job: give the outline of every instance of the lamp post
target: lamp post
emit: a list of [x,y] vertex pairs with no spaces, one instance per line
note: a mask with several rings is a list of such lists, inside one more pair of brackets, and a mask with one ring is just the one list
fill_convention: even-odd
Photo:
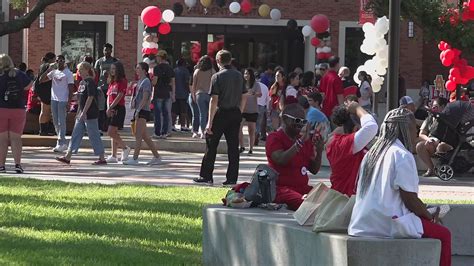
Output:
[[400,0],[390,0],[389,7],[389,55],[388,78],[387,101],[387,111],[398,107],[398,101],[399,97],[398,93],[399,87],[398,81],[399,73],[399,64],[400,32],[400,8],[401,10]]

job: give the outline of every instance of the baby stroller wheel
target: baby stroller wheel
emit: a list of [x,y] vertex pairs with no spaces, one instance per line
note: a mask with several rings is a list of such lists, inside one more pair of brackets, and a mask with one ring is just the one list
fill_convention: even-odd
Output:
[[453,170],[452,166],[451,166],[447,164],[442,164],[444,165],[439,166],[435,171],[439,178],[444,181],[448,181],[453,178],[454,174],[454,170]]

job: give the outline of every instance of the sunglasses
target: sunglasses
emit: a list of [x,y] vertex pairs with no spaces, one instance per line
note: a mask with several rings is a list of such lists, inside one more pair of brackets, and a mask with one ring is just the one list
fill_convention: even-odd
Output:
[[305,119],[297,118],[292,116],[288,114],[284,114],[284,116],[286,116],[288,118],[292,119],[293,122],[298,125],[302,126],[306,125],[308,121]]

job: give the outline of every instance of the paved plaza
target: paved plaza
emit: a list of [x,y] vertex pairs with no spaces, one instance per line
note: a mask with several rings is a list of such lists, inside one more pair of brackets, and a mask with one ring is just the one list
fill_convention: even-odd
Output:
[[[57,180],[80,183],[101,183],[106,184],[131,183],[157,185],[170,185],[187,186],[194,185],[192,179],[198,176],[203,155],[198,153],[159,151],[163,157],[163,164],[151,167],[144,164],[152,157],[150,150],[143,150],[141,156],[142,164],[138,166],[128,166],[120,164],[111,164],[104,166],[95,166],[90,164],[96,159],[91,149],[81,148],[79,154],[73,156],[71,165],[65,165],[55,161],[54,157],[58,155],[52,152],[50,147],[24,147],[23,161],[25,172],[21,177],[48,180]],[[420,176],[420,197],[426,199],[463,200],[474,200],[474,176],[462,176],[448,182],[442,181],[435,177],[425,178]],[[260,146],[255,148],[254,154],[250,156],[243,152],[240,158],[239,182],[249,181],[257,164],[266,162],[264,147]],[[217,156],[214,180],[214,186],[219,187],[225,179],[225,173],[227,166],[227,159],[225,154],[218,154]],[[330,167],[322,167],[321,171],[316,176],[310,175],[311,183],[322,181],[329,185]],[[188,145],[202,145],[203,140],[196,140],[190,139]],[[172,142],[172,138],[168,140],[160,140],[163,146],[168,146],[163,142]],[[7,166],[12,164],[11,155],[7,160]],[[17,176],[10,171],[9,176]]]

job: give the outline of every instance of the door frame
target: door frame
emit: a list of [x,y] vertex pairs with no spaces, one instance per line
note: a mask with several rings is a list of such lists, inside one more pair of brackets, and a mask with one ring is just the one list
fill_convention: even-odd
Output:
[[55,19],[55,48],[54,50],[57,55],[61,54],[62,26],[62,21],[79,21],[102,22],[106,22],[106,42],[112,44],[114,47],[114,38],[115,30],[114,21],[115,23],[114,15],[99,15],[77,14],[56,14]]
[[349,28],[362,28],[362,26],[357,22],[359,21],[340,21],[339,24],[339,29],[338,48],[340,61],[340,65],[343,66],[345,65],[345,55],[346,29]]

